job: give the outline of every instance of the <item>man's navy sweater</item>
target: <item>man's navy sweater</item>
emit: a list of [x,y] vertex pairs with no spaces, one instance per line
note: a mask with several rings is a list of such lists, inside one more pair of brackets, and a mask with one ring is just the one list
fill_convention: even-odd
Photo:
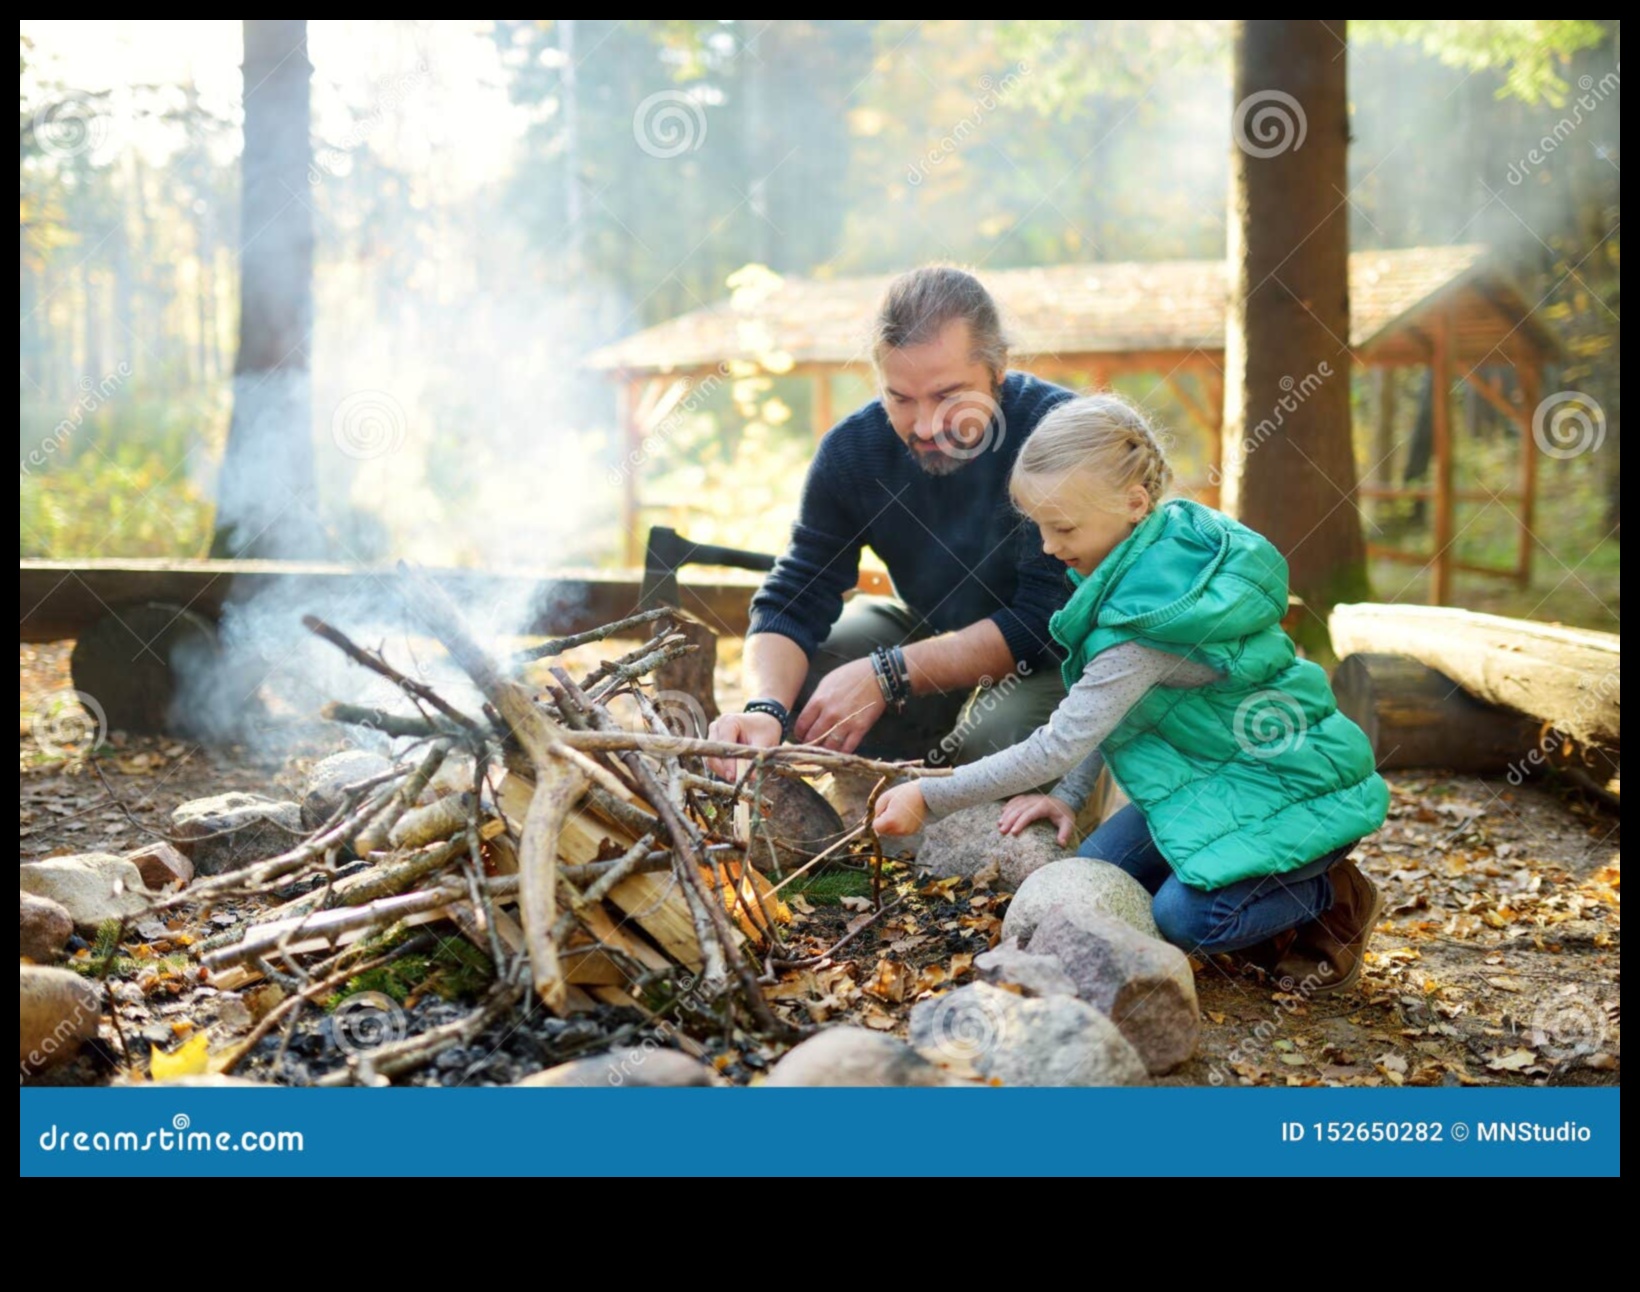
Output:
[[896,593],[934,633],[958,630],[988,617],[997,624],[1017,663],[1034,667],[1057,656],[1046,623],[1070,596],[1063,563],[1042,553],[1036,527],[1014,510],[1007,491],[1008,477],[1021,445],[1044,415],[1073,392],[1023,373],[1009,372],[999,392],[1001,421],[991,429],[991,447],[949,476],[926,474],[894,431],[880,399],[871,402],[827,432],[808,471],[791,542],[751,602],[751,632],[787,636],[812,656],[842,612],[844,593],[857,585],[860,551],[868,545],[886,565]]

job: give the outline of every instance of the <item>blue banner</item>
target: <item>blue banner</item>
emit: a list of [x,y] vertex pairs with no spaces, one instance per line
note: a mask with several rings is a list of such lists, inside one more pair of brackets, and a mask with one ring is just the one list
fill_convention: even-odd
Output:
[[530,1176],[759,1175],[786,1167],[803,1175],[949,1176],[1000,1175],[1620,1175],[1620,1092],[1617,1088],[1472,1090],[974,1089],[970,1090],[552,1089],[253,1090],[150,1087],[111,1089],[25,1089],[20,1092],[20,1174],[75,1176],[526,1175]]

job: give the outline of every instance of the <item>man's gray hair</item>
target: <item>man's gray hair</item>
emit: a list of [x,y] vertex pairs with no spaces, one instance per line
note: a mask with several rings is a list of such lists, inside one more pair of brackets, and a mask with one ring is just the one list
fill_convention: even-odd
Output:
[[968,322],[973,343],[973,360],[984,363],[999,382],[1007,368],[1009,345],[994,298],[974,275],[955,267],[934,265],[911,270],[896,277],[889,285],[875,319],[872,340],[872,359],[879,364],[886,351],[931,342],[948,322],[960,319]]

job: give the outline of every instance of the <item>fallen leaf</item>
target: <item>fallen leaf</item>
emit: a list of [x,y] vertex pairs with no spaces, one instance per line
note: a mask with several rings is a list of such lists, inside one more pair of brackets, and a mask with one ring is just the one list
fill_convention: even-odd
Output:
[[209,1040],[207,1032],[199,1032],[173,1052],[166,1053],[151,1045],[150,1060],[150,1077],[156,1081],[164,1081],[186,1076],[203,1075],[207,1070],[209,1053]]
[[839,899],[841,904],[845,909],[863,912],[868,912],[874,909],[872,902],[868,898],[851,895],[844,895]]

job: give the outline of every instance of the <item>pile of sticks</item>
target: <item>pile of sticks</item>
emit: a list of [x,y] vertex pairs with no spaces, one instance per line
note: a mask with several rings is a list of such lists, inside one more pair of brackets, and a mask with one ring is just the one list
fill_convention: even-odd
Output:
[[[390,962],[417,927],[447,921],[488,958],[494,975],[488,994],[458,1022],[374,1048],[327,1082],[379,1082],[415,1070],[449,1046],[467,1044],[511,1010],[538,1005],[563,1016],[613,1003],[654,1016],[643,1000],[649,985],[687,985],[691,1011],[771,1039],[794,1040],[793,1027],[773,1013],[761,988],[797,963],[780,930],[791,919],[775,881],[752,865],[749,834],[763,827],[758,808],[765,777],[826,772],[873,773],[881,783],[922,770],[798,744],[758,750],[668,729],[646,678],[693,649],[680,612],[663,607],[499,660],[473,639],[458,610],[433,582],[406,568],[400,582],[409,607],[482,696],[481,712],[468,713],[333,626],[309,616],[307,628],[398,688],[408,703],[399,711],[332,703],[325,716],[397,738],[398,758],[390,770],[346,787],[334,815],[292,849],[247,869],[197,882],[165,905],[256,895],[284,900],[198,945],[197,952],[219,990],[272,979],[285,993],[224,1065],[230,1069],[275,1028],[360,974]],[[524,682],[523,671],[577,646],[648,632],[644,644],[577,677],[550,663],[539,687]],[[706,757],[742,758],[746,774],[734,785],[707,775]],[[871,833],[863,823],[825,853]]]

